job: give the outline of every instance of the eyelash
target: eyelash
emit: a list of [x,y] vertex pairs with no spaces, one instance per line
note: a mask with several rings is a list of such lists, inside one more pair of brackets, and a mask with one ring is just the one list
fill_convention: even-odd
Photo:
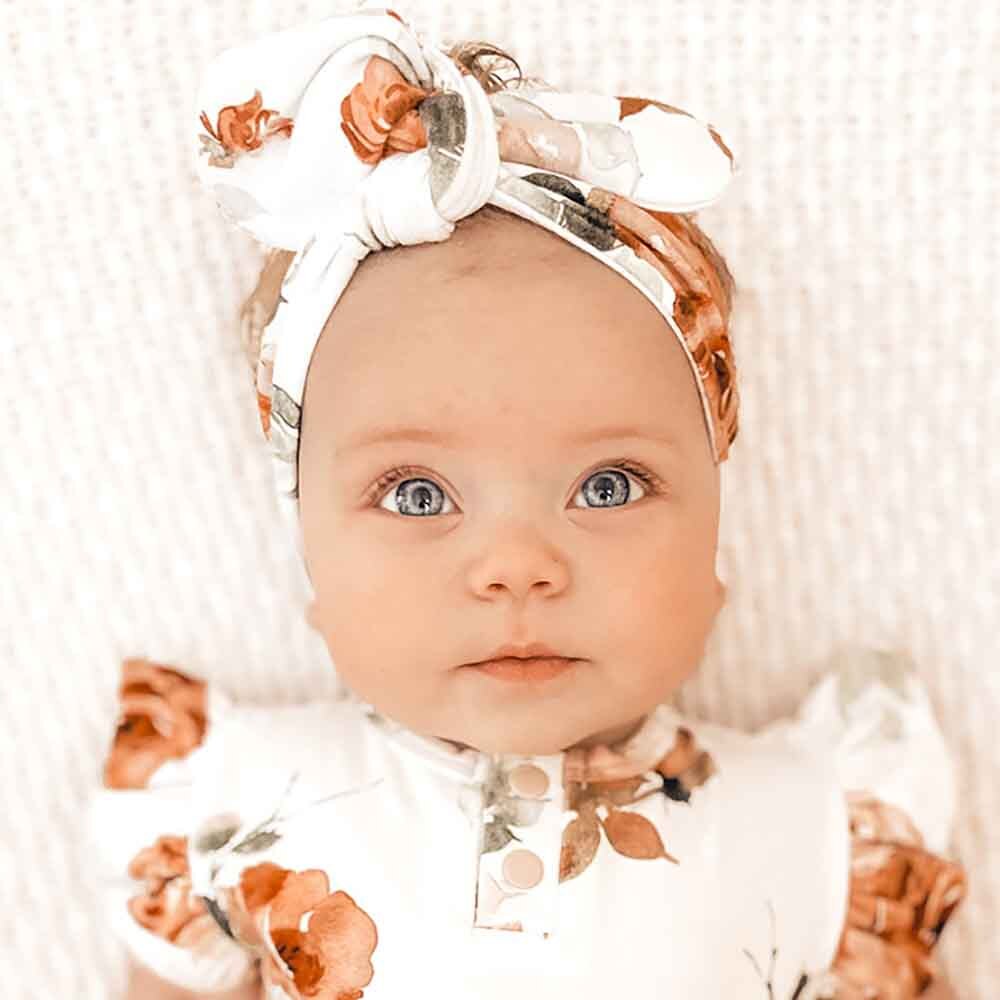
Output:
[[[627,472],[633,476],[653,495],[661,495],[667,492],[667,484],[656,474],[628,458],[620,458],[598,467],[585,478],[583,482],[600,472],[611,470]],[[429,478],[419,468],[412,466],[399,466],[387,471],[374,483],[365,496],[365,502],[373,504],[380,501],[392,486],[408,478]]]

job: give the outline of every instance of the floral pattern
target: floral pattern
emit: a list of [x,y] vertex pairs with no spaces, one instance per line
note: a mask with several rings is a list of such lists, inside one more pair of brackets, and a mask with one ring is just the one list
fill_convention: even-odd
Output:
[[233,167],[237,155],[258,149],[268,140],[277,136],[291,137],[294,122],[291,118],[278,115],[276,111],[263,108],[263,98],[260,90],[255,90],[253,97],[241,104],[226,106],[217,113],[217,124],[213,127],[205,111],[200,112],[200,120],[208,134],[201,134],[202,152],[208,152],[210,165],[220,167]]
[[[722,288],[716,271],[726,265],[697,237],[689,220],[679,214],[645,209],[624,196],[595,185],[585,198],[577,191],[589,227],[560,200],[552,204],[562,208],[552,220],[578,234],[581,226],[589,231],[584,237],[597,248],[607,251],[625,245],[666,279],[675,291],[673,317],[683,335],[710,404],[718,462],[725,460],[738,432],[737,370],[728,330],[728,293]],[[385,156],[426,147],[429,139],[416,106],[434,92],[410,85],[392,61],[373,54],[366,63],[362,79],[342,101],[342,128],[359,160],[373,167]],[[565,123],[545,115],[526,117],[506,115],[497,119],[497,138],[502,161],[539,166],[541,173],[508,180],[507,186],[516,192],[527,182],[556,190],[574,184],[557,175],[579,176],[584,151],[580,135]],[[620,161],[626,151],[617,149],[605,131],[585,132],[588,158],[594,159],[600,146],[612,162]],[[647,98],[619,97],[620,121],[650,105],[669,113],[693,117],[680,109]],[[711,137],[732,164],[734,156],[715,129],[706,125]],[[460,150],[452,149],[451,156],[457,159]]]
[[606,214],[617,238],[657,272],[664,275],[675,292],[673,318],[683,335],[686,347],[697,367],[702,385],[710,403],[719,462],[725,460],[738,432],[738,408],[737,371],[732,343],[728,331],[729,300],[716,272],[725,266],[698,238],[689,220],[683,215],[646,209],[616,193],[593,187],[586,202]]
[[105,763],[103,781],[107,788],[145,788],[153,774],[168,760],[183,758],[203,742],[207,726],[205,683],[169,666],[141,658],[130,658],[123,661],[119,696],[121,705],[118,725]]
[[394,63],[380,56],[371,56],[365,66],[362,81],[354,86],[341,103],[342,129],[358,158],[372,167],[386,156],[399,152],[410,152],[427,146],[427,135],[416,108],[431,92],[420,87],[409,84]]
[[128,903],[129,912],[139,925],[168,941],[180,946],[194,948],[206,941],[218,938],[219,929],[202,902],[191,894],[191,882],[187,859],[187,838],[175,835],[162,835],[151,845],[141,850],[129,863],[128,874],[133,878],[144,882],[144,891],[132,897]]
[[[860,791],[848,794],[852,852],[849,914],[832,970],[836,1000],[909,1000],[920,995],[940,973],[932,953],[942,931],[967,892],[967,877],[962,867],[927,850],[920,832],[902,810]],[[879,990],[873,991],[872,984],[879,984]]]
[[[344,890],[331,891],[327,874],[318,868],[295,872],[266,860],[243,868],[234,886],[216,889],[213,899],[193,895],[186,836],[165,835],[136,855],[128,865],[129,876],[145,881],[145,891],[129,899],[129,912],[142,927],[180,947],[197,949],[226,935],[256,955],[258,972],[269,998],[299,1000],[359,1000],[375,974],[371,961],[378,940],[377,927],[369,915]],[[280,803],[272,816],[247,830],[237,815],[226,812],[203,821],[194,839],[195,854],[246,857],[264,852],[282,839],[282,824],[290,817],[281,815]],[[307,810],[345,793],[339,793],[302,807]],[[298,778],[293,775],[285,796]],[[212,863],[216,876],[222,865]]]
[[350,895],[340,889],[331,893],[327,873],[317,869],[295,872],[266,861],[243,870],[237,887],[220,892],[231,930],[238,940],[262,953],[261,976],[271,993],[278,987],[290,1000],[359,1000],[374,974],[371,958],[379,940],[375,923]]
[[[268,997],[283,1000],[361,1000],[375,973],[373,958],[379,939],[376,922],[347,891],[331,888],[328,872],[313,867],[297,871],[259,858],[281,839],[291,816],[364,788],[348,788],[283,813],[283,804],[299,775],[295,773],[274,813],[253,826],[231,812],[210,818],[192,837],[193,858],[209,856],[214,879],[229,859],[237,858],[237,874],[209,898],[193,893],[187,836],[166,833],[138,852],[127,865],[128,875],[143,885],[126,903],[138,926],[177,946],[198,951],[209,950],[223,932],[253,952]],[[914,1000],[940,975],[933,953],[941,934],[968,891],[965,869],[927,849],[920,831],[904,811],[863,791],[847,793],[852,857],[848,914],[831,968],[799,974],[791,1000]],[[647,746],[645,759],[607,746],[567,751],[562,761],[566,812],[574,814],[563,830],[559,883],[579,877],[592,863],[604,838],[619,855],[638,860],[681,861],[668,852],[655,824],[629,807],[660,793],[675,802],[690,804],[694,792],[717,773],[716,763],[687,727],[677,726],[669,751]],[[162,762],[185,756],[202,743],[206,728],[206,683],[164,664],[136,657],[122,663],[121,717],[104,770],[108,788],[143,788]],[[495,770],[483,790],[487,817],[482,850],[503,851],[516,836],[509,827],[530,827],[545,803],[544,792],[512,791],[509,773]],[[775,938],[767,965],[746,950],[769,996],[774,996]],[[492,924],[508,930],[521,930],[519,921]]]
[[629,858],[652,860],[663,858],[675,864],[680,862],[666,850],[656,826],[643,815],[623,809],[653,795],[663,794],[675,801],[688,802],[693,789],[705,783],[716,771],[714,761],[706,751],[700,749],[693,734],[686,727],[679,727],[673,745],[650,772],[635,774],[636,763],[605,746],[593,748],[581,760],[567,759],[567,807],[578,815],[565,827],[560,862],[560,882],[567,881],[580,875],[593,861],[600,844],[602,831],[614,850]]

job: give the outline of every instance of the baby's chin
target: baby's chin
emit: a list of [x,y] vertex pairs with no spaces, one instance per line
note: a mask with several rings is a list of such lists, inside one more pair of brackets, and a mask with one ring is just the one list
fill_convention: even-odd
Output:
[[637,699],[635,690],[624,692],[606,684],[593,664],[580,665],[558,677],[537,682],[496,678],[452,672],[443,684],[430,684],[409,690],[407,699],[399,697],[401,686],[360,695],[378,710],[418,734],[487,753],[532,756],[555,755],[582,744],[590,747],[596,742],[617,742],[628,737],[658,700],[652,690],[646,700]]

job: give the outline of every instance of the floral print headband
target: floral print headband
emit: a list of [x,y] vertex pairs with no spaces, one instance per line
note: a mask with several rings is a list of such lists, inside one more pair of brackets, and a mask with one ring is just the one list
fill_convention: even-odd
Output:
[[280,507],[302,552],[297,463],[302,401],[309,362],[324,325],[362,258],[382,248],[446,240],[459,220],[491,203],[550,230],[614,269],[650,299],[683,347],[695,376],[715,463],[724,461],[737,431],[737,374],[727,330],[728,293],[703,239],[698,240],[686,215],[719,199],[737,170],[733,155],[716,130],[679,109],[648,99],[520,86],[487,95],[477,78],[436,43],[424,42],[397,12],[383,8],[364,8],[269,35],[219,54],[209,65],[198,94],[200,130],[195,170],[228,220],[268,246],[296,254],[281,284],[276,308],[254,346],[256,392],[262,428],[269,443]]

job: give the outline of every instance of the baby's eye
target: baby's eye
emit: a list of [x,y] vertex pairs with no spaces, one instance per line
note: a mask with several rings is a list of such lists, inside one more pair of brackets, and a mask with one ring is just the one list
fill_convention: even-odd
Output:
[[442,511],[443,503],[450,501],[439,485],[429,478],[416,478],[400,479],[409,470],[397,469],[389,472],[376,483],[376,489],[386,488],[394,483],[398,483],[394,490],[386,492],[385,499],[395,499],[399,508],[385,508],[380,501],[379,506],[400,514],[420,517],[452,512],[448,510]]
[[[596,508],[622,506],[626,504],[630,498],[630,482],[645,479],[645,475],[636,471],[634,479],[625,472],[617,469],[602,469],[589,476],[584,482],[576,496],[584,496],[589,500],[596,500]],[[647,478],[643,485],[651,485]],[[645,488],[642,494],[638,499],[645,495]]]
[[[452,504],[443,489],[432,479],[424,477],[403,478],[408,472],[415,471],[404,467],[392,470],[381,477],[373,488],[374,498],[383,497],[378,506],[403,515],[420,517],[452,512],[454,508],[444,509],[445,504]],[[584,482],[574,499],[584,495],[590,510],[626,505],[630,500],[641,499],[649,489],[656,493],[658,482],[654,475],[630,464],[628,473],[622,469],[603,469],[590,475]],[[642,493],[636,498],[629,487],[636,481],[641,484]],[[385,506],[386,501],[394,501],[398,506]],[[389,490],[395,483],[395,489]]]

